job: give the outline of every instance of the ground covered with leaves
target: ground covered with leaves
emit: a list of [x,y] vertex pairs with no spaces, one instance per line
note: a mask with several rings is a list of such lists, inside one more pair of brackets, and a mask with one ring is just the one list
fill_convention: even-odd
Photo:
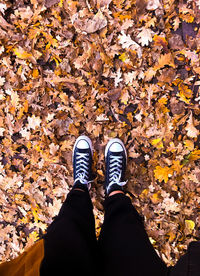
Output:
[[199,213],[200,195],[200,151],[199,147],[200,117],[200,102],[199,83],[200,65],[199,61],[200,49],[200,1],[150,0],[16,0],[9,1],[5,0],[0,3],[0,141],[1,151],[0,174],[0,261],[8,260],[17,256],[37,240],[56,216],[72,185],[72,149],[76,138],[81,134],[89,135],[94,145],[94,167],[96,178],[90,192],[93,201],[97,235],[100,230],[103,219],[103,204],[104,197],[103,184],[105,171],[104,156],[105,145],[112,137],[118,137],[124,141],[129,155],[127,174],[127,191],[139,213],[144,216],[145,225],[151,241],[158,253],[167,265],[173,265],[185,251],[190,241],[199,239],[200,221]]

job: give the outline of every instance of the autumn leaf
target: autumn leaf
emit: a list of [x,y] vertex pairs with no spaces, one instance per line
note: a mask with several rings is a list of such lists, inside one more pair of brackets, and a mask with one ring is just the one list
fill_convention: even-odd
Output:
[[195,150],[191,152],[189,156],[189,160],[194,161],[200,159],[200,150]]
[[172,176],[173,171],[170,167],[166,167],[156,166],[156,168],[154,170],[154,175],[156,179],[160,182],[164,181],[166,183],[168,182],[168,178],[171,176]]
[[53,217],[57,215],[73,183],[72,149],[76,139],[80,134],[89,136],[94,144],[93,166],[97,174],[97,180],[92,185],[91,201],[93,202],[97,236],[99,235],[103,221],[103,211],[102,200],[104,196],[103,182],[105,174],[105,146],[110,139],[116,137],[123,140],[130,160],[127,164],[128,173],[127,194],[132,199],[132,194],[136,199],[136,206],[145,218],[146,228],[150,230],[151,242],[167,266],[174,266],[190,241],[196,238],[196,231],[200,226],[198,215],[200,192],[198,185],[200,181],[200,169],[198,165],[200,158],[199,142],[200,120],[200,99],[199,88],[200,64],[199,57],[200,35],[200,15],[199,11],[200,1],[179,1],[141,0],[133,1],[113,0],[81,1],[65,0],[24,1],[0,1],[0,60],[1,64],[0,77],[0,132],[1,152],[0,175],[0,191],[1,216],[0,231],[1,239],[0,262],[12,259],[27,246],[31,246],[51,222]]
[[199,134],[199,130],[195,128],[193,121],[192,111],[187,122],[187,124],[185,128],[185,129],[187,132],[187,136],[193,138],[198,136]]
[[28,128],[33,129],[35,130],[38,126],[39,128],[41,123],[42,122],[40,118],[40,117],[33,115],[30,117],[28,117]]
[[162,55],[158,58],[158,62],[157,63],[154,67],[154,70],[158,70],[166,66],[166,65],[175,68],[174,59],[171,53],[167,53],[167,54]]
[[185,220],[185,229],[186,227],[185,232],[186,230],[186,235],[189,234],[191,234],[193,231],[195,227],[195,222],[191,220]]
[[18,48],[14,48],[13,50],[16,56],[21,59],[27,59],[31,57],[33,55],[27,52],[21,48],[20,47]]
[[163,148],[162,138],[158,138],[156,139],[152,139],[151,144],[155,146],[155,147],[159,149],[162,148]]
[[129,99],[129,95],[128,90],[124,90],[126,91],[122,91],[120,98],[121,102],[125,104],[126,105],[127,104]]
[[78,136],[79,131],[78,130],[72,122],[69,126],[68,132],[73,135],[76,136]]
[[140,46],[134,41],[131,39],[130,35],[126,35],[124,31],[121,31],[121,35],[119,35],[119,43],[122,44],[122,48],[130,49],[135,50],[136,50],[139,58],[142,56],[142,50]]
[[171,167],[172,170],[177,172],[178,175],[180,173],[183,166],[183,165],[180,164],[180,160],[174,160],[172,161],[173,163]]
[[191,151],[194,149],[194,142],[190,140],[185,140],[184,143],[185,147]]
[[139,43],[143,46],[148,46],[150,41],[151,43],[152,41],[152,36],[153,32],[151,31],[152,30],[144,27],[142,29],[141,27],[141,32],[139,33],[137,37],[138,37],[138,39]]

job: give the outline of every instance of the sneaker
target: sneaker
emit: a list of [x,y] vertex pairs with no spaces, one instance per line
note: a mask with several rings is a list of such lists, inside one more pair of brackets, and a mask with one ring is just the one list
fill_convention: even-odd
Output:
[[90,189],[92,180],[92,158],[93,152],[92,143],[89,137],[85,136],[79,136],[76,141],[74,145],[73,152],[73,170],[74,182],[74,186],[82,188],[87,187],[85,188]]
[[125,173],[127,161],[127,153],[125,147],[123,143],[120,139],[116,138],[114,138],[109,141],[105,149],[106,172],[106,176],[105,185],[106,194],[109,195],[112,191],[117,190],[123,190],[122,186],[123,186],[128,182],[126,181],[125,180]]

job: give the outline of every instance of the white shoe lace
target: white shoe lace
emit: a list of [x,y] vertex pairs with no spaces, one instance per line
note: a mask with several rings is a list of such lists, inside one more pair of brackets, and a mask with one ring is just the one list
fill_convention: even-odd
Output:
[[88,172],[89,165],[88,167],[89,158],[89,154],[87,153],[78,153],[77,151],[76,156],[76,178],[74,182],[74,185],[78,180],[82,184],[88,185],[89,190],[90,189],[92,180],[90,181],[88,180],[89,176],[89,170]]
[[120,181],[122,172],[122,156],[112,156],[111,155],[110,160],[109,179],[109,184],[107,188],[107,192],[109,192],[110,187],[114,184],[116,184],[120,186],[122,186],[126,185],[127,181]]

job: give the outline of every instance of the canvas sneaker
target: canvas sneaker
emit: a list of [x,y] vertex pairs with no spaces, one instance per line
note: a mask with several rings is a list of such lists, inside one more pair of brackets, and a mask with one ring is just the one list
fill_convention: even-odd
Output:
[[92,143],[89,137],[83,135],[78,137],[74,145],[73,150],[73,168],[74,186],[79,187],[80,185],[81,189],[83,187],[90,189],[92,180],[92,158],[93,152]]
[[125,175],[127,160],[127,153],[125,147],[123,143],[120,139],[116,138],[110,140],[106,146],[105,151],[106,170],[105,189],[107,195],[109,195],[112,191],[117,190],[122,190],[123,192],[123,186],[128,182],[126,181],[125,180]]

